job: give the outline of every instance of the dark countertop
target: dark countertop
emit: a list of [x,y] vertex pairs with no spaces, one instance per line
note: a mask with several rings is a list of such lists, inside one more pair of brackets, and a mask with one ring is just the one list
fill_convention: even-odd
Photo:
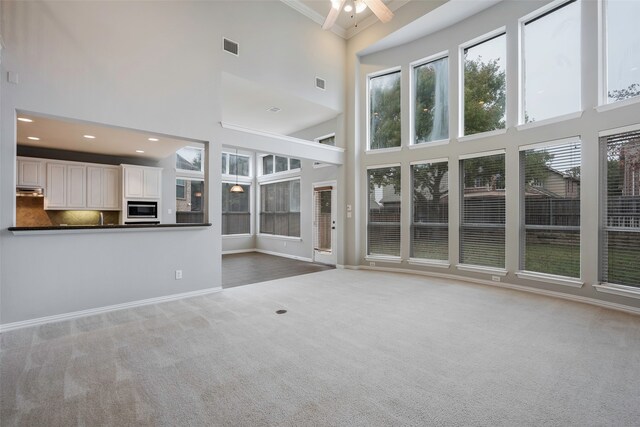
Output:
[[181,223],[179,224],[129,224],[123,225],[119,224],[109,225],[77,225],[55,226],[27,227],[9,227],[8,230],[13,232],[38,231],[51,231],[84,230],[108,230],[115,229],[119,230],[126,229],[161,229],[182,228],[205,227],[210,227],[212,223]]

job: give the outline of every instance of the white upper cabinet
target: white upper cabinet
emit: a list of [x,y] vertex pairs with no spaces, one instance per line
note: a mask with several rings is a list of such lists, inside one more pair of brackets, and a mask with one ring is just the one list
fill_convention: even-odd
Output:
[[120,167],[87,166],[87,207],[90,208],[105,210],[120,210]]
[[44,188],[46,180],[45,179],[45,162],[39,159],[23,158],[19,157],[17,160],[17,187],[30,188]]
[[82,165],[67,165],[67,207],[72,208],[81,209],[86,208],[86,166]]
[[47,173],[44,206],[45,209],[66,209],[67,179],[67,165],[59,163],[47,163],[46,167]]
[[138,198],[147,199],[160,199],[162,190],[162,168],[147,167],[128,165],[123,165],[124,187],[124,197],[128,199],[134,199]]

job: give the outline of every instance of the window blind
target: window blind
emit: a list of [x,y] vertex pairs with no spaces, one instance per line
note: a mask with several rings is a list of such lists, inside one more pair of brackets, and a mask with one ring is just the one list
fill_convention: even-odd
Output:
[[605,203],[603,215],[603,240],[601,244],[602,262],[601,269],[602,281],[622,285],[640,287],[640,270],[637,265],[640,258],[640,131],[634,131],[601,138],[603,171],[606,175],[606,182],[604,186]]
[[441,260],[448,260],[448,204],[449,200],[448,187],[448,161],[414,165],[411,166],[412,198],[411,250],[411,258],[419,258]]
[[520,154],[520,165],[524,175],[521,181],[520,196],[524,203],[524,236],[521,246],[521,266],[523,270],[580,278],[580,229],[581,143],[577,140],[573,142],[539,148],[522,150]]
[[501,268],[505,267],[505,154],[495,154],[461,160],[462,177],[461,182],[462,189],[460,239],[460,262],[464,264]]
[[231,193],[230,189],[235,183],[222,183],[222,235],[245,234],[249,234],[251,230],[250,196],[251,186],[244,184],[240,184],[244,191],[243,193]]
[[260,189],[261,208],[260,215],[260,233],[287,236],[300,237],[300,179],[267,184],[261,184]]
[[397,166],[371,169],[368,170],[368,210],[367,233],[367,255],[373,255],[400,256],[400,235],[401,189],[400,185],[401,167]]

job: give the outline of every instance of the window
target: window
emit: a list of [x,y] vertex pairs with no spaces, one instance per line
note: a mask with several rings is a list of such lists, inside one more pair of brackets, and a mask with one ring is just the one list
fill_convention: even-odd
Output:
[[202,161],[203,157],[204,149],[195,147],[184,147],[176,152],[176,169],[183,171],[195,172],[204,173],[204,166]]
[[604,186],[603,239],[601,250],[601,269],[602,281],[615,284],[640,287],[640,270],[637,265],[640,258],[640,131],[634,131],[609,136],[601,138],[603,173],[606,177],[606,182]]
[[235,183],[222,183],[222,235],[245,234],[249,234],[251,230],[250,195],[251,185],[245,184],[240,184],[244,191],[243,193],[231,193],[230,189]]
[[[262,157],[262,175],[267,175],[271,174],[296,170],[301,168],[301,161],[298,159],[292,158],[273,155],[266,155]],[[273,170],[275,165],[275,171]]]
[[448,260],[448,162],[446,160],[431,163],[411,165],[412,200],[411,247],[411,257],[438,260]]
[[573,0],[525,22],[522,30],[523,36],[522,54],[523,62],[524,101],[522,123],[538,121],[582,110],[580,94],[581,86],[580,2]]
[[415,97],[414,104],[414,143],[417,144],[439,140],[449,139],[449,117],[448,96],[449,84],[448,77],[448,56],[423,64],[413,67]]
[[222,155],[222,174],[229,175],[236,175],[248,177],[251,176],[250,169],[250,156],[238,154],[227,153],[223,152]]
[[524,238],[521,257],[521,269],[529,271],[578,278],[580,277],[580,204],[581,142],[577,140],[538,148],[522,147],[520,154],[520,167],[524,174],[520,190],[520,197],[524,204]]
[[260,233],[284,236],[300,237],[300,179],[260,185],[260,200],[261,204],[260,217]]
[[367,255],[378,255],[400,257],[400,239],[401,189],[400,184],[401,170],[400,166],[389,167],[377,168],[368,170],[368,196],[367,249]]
[[489,267],[504,268],[505,264],[505,157],[503,153],[479,157],[467,158],[461,161],[462,181],[461,223],[460,238],[460,263]]
[[502,33],[485,41],[478,43],[464,49],[464,115],[463,119],[464,127],[464,135],[468,135],[491,131],[505,128],[506,112],[506,34]]
[[636,30],[637,18],[640,14],[640,2],[624,0],[606,0],[605,5],[606,27],[606,98],[609,103],[626,99],[640,95],[640,33]]
[[335,134],[333,134],[331,135],[317,139],[317,143],[318,142],[321,144],[332,146],[335,146]]
[[400,147],[401,143],[401,97],[400,93],[401,79],[401,72],[397,71],[386,74],[369,78],[369,149],[378,149],[396,147]]
[[178,178],[176,181],[176,223],[204,223],[204,181],[200,179],[185,179]]

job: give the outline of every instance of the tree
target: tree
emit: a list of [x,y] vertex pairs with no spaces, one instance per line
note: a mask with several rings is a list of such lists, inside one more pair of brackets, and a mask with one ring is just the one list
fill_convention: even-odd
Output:
[[[401,112],[400,95],[400,77],[399,73],[391,75],[383,76],[371,80],[370,97],[371,108],[370,115],[370,148],[374,149],[401,146],[401,123],[400,116]],[[382,79],[379,83],[375,80]]]
[[608,97],[615,101],[619,101],[633,97],[640,96],[640,84],[634,83],[624,89],[614,90],[608,92]]
[[448,127],[449,123],[448,112],[448,60],[446,58],[420,66],[415,69],[416,86],[415,94],[416,98],[415,109],[415,142],[418,143],[448,138]]
[[464,119],[465,135],[505,128],[505,121],[506,79],[505,72],[501,70],[497,59],[484,63],[481,58],[477,60],[465,60]]

